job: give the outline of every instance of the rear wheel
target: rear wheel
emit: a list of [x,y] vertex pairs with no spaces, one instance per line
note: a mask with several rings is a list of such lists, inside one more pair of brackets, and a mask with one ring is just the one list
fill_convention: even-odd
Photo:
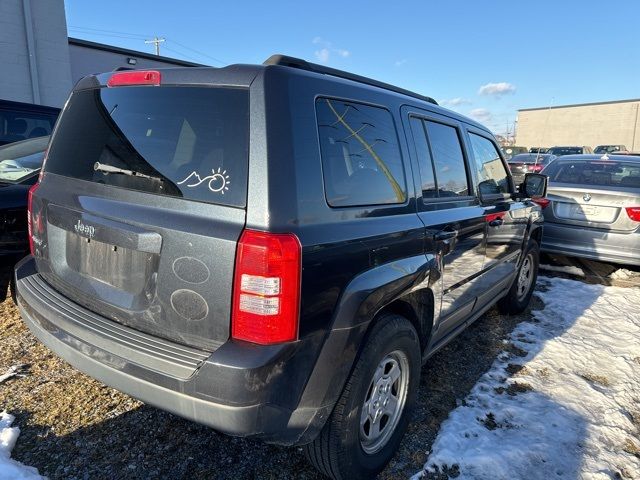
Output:
[[357,479],[371,478],[382,470],[396,451],[407,427],[411,408],[418,388],[421,362],[420,344],[416,331],[408,320],[398,315],[389,314],[383,316],[374,326],[350,376],[332,414],[318,437],[304,448],[307,459],[321,472],[333,479]]
[[498,302],[499,309],[502,313],[509,314],[517,314],[523,312],[527,307],[536,285],[539,261],[539,248],[538,244],[534,239],[530,239],[526,250],[524,254],[524,258],[519,268],[515,279],[507,295]]

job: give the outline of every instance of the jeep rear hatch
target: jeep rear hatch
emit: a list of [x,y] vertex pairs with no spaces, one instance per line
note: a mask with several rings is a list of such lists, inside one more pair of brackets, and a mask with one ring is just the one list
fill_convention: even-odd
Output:
[[249,96],[247,88],[191,86],[160,86],[152,81],[143,86],[117,82],[111,86],[75,91],[71,97],[54,134],[44,169],[44,177],[33,198],[33,215],[39,215],[34,234],[34,248],[39,272],[47,282],[70,299],[97,313],[136,329],[192,346],[211,349],[228,339],[231,305],[231,288],[237,241],[244,227],[248,164]]

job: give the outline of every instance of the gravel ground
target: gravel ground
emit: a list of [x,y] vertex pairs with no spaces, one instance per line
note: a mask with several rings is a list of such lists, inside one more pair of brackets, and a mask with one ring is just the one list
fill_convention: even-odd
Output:
[[[12,455],[14,459],[39,469],[40,473],[54,479],[150,479],[154,478],[225,479],[237,478],[284,479],[316,479],[321,478],[306,462],[300,449],[271,446],[254,441],[228,437],[201,426],[143,404],[80,373],[58,358],[36,340],[24,325],[13,302],[9,299],[0,305],[0,374],[16,363],[29,364],[29,373],[24,377],[11,379],[0,384],[0,407],[15,415],[21,433]],[[505,346],[502,341],[517,323],[529,317],[529,313],[508,317],[491,310],[430,360],[423,369],[418,403],[413,420],[397,454],[382,475],[383,479],[406,478],[421,470],[440,425],[459,401],[463,399]],[[507,345],[514,357],[523,354],[517,348]],[[541,308],[542,304],[536,299],[531,308]]]

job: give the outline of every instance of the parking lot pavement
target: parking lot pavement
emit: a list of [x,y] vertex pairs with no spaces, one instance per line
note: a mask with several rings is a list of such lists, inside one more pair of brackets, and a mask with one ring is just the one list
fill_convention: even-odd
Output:
[[[250,440],[228,437],[201,426],[143,404],[76,371],[35,340],[23,324],[13,303],[9,299],[0,305],[0,374],[15,364],[27,365],[27,376],[11,378],[0,385],[0,410],[5,409],[16,417],[14,425],[20,427],[20,435],[11,457],[27,465],[37,467],[40,473],[52,479],[152,478],[227,479],[236,478],[319,479],[318,474],[307,465],[300,449],[271,446]],[[422,468],[442,423],[472,390],[502,352],[518,355],[520,349],[510,341],[504,341],[519,323],[533,320],[531,312],[506,318],[493,309],[432,358],[424,367],[417,404],[413,420],[397,454],[382,475],[383,479],[407,478]],[[621,282],[639,285],[635,274],[617,273],[620,269],[601,267],[588,270],[582,281],[590,283]],[[531,309],[538,310],[544,307],[543,299],[535,296]],[[546,271],[545,275],[577,277],[567,273]]]

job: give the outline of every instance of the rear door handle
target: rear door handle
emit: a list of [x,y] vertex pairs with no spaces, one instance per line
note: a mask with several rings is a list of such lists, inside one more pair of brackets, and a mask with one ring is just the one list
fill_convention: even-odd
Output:
[[500,218],[497,218],[489,222],[489,226],[492,227],[497,227],[503,225],[504,221]]
[[434,235],[434,239],[437,241],[443,241],[452,239],[457,237],[459,231],[455,230],[442,230]]

